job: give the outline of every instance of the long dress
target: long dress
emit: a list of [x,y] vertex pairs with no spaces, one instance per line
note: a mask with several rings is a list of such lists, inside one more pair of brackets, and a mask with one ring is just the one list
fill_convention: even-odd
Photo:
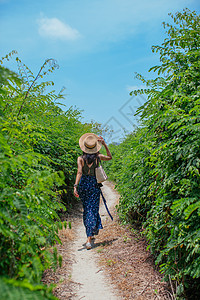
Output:
[[99,229],[103,229],[100,216],[99,213],[100,193],[101,191],[96,179],[95,174],[95,166],[96,168],[97,164],[95,161],[92,166],[89,168],[87,164],[84,161],[84,166],[82,172],[82,176],[79,184],[78,193],[82,202],[83,206],[83,222],[86,229],[86,233],[87,237],[95,235],[98,235],[99,231]]

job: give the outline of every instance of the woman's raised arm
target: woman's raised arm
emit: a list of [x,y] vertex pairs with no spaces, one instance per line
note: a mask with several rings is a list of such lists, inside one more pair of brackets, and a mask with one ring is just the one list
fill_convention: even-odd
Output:
[[100,136],[98,140],[98,141],[102,143],[102,146],[103,144],[106,150],[107,154],[108,155],[99,154],[99,158],[104,161],[107,161],[112,159],[112,156],[110,151],[107,145],[102,137]]

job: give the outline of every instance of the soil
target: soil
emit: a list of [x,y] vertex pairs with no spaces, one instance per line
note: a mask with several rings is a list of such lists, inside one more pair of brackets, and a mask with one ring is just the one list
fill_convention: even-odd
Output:
[[172,299],[169,287],[163,280],[162,276],[155,267],[154,261],[150,251],[146,250],[148,244],[140,231],[120,224],[115,207],[118,203],[119,199],[119,195],[114,188],[114,184],[105,181],[102,191],[113,216],[115,220],[111,220],[106,211],[103,203],[101,203],[100,212],[104,229],[100,231],[100,233],[93,242],[93,248],[90,250],[86,250],[85,245],[86,238],[85,231],[82,221],[82,209],[79,204],[77,209],[66,219],[72,223],[72,228],[63,229],[59,234],[62,241],[62,245],[58,245],[58,252],[62,255],[63,259],[62,267],[57,268],[55,272],[52,270],[45,271],[43,282],[48,284],[53,283],[57,284],[54,290],[55,296],[62,300],[76,299],[93,300],[114,300],[127,299],[148,300],[159,299],[163,300]]

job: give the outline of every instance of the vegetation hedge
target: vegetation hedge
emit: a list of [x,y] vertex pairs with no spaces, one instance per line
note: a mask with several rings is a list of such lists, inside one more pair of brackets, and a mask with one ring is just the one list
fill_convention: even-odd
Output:
[[140,117],[140,127],[127,136],[125,140],[118,146],[111,145],[113,160],[109,162],[107,171],[111,177],[117,184],[117,188],[121,194],[121,198],[118,210],[121,218],[125,221],[142,225],[146,236],[149,242],[149,246],[166,280],[172,282],[174,298],[179,299],[199,299],[200,291],[200,163],[200,62],[200,17],[195,13],[186,9],[172,17],[174,24],[163,24],[167,31],[167,37],[161,46],[153,46],[153,52],[159,52],[161,65],[149,69],[158,72],[158,78],[146,81],[141,75],[136,75],[148,88],[132,92],[136,95],[142,93],[147,95],[147,102],[139,108],[137,113]]
[[62,257],[58,255],[55,245],[60,242],[57,230],[67,226],[66,222],[62,223],[59,217],[59,211],[67,209],[65,204],[73,200],[72,193],[76,167],[77,156],[80,151],[78,147],[78,140],[80,135],[88,131],[94,131],[98,124],[82,124],[81,119],[81,111],[71,108],[64,111],[60,108],[59,100],[63,98],[62,92],[56,95],[52,88],[53,82],[43,82],[43,76],[58,67],[54,60],[46,60],[35,77],[30,69],[22,63],[17,56],[16,60],[20,74],[14,73],[3,65],[4,60],[9,60],[14,51],[2,59],[0,70],[0,165],[1,172],[0,177],[0,289],[1,299],[56,299],[52,293],[52,287],[48,288],[41,284],[42,275],[44,270],[51,267],[55,267],[62,262]]

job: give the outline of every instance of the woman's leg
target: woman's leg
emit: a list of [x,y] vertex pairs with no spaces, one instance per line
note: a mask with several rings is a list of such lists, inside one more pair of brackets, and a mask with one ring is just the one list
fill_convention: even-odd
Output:
[[92,239],[92,236],[89,236],[87,239],[87,243],[91,243]]
[[101,222],[101,220],[99,214],[100,190],[96,184],[96,178],[90,177],[83,177],[83,179],[80,185],[79,186],[79,190],[78,192],[83,204],[83,219],[84,225],[86,229],[87,240],[86,245],[88,242],[88,247],[90,247],[93,235],[97,235],[99,231],[99,229],[103,229]]
[[86,245],[87,250],[91,249],[92,248],[91,241],[92,237],[90,235],[87,240]]

